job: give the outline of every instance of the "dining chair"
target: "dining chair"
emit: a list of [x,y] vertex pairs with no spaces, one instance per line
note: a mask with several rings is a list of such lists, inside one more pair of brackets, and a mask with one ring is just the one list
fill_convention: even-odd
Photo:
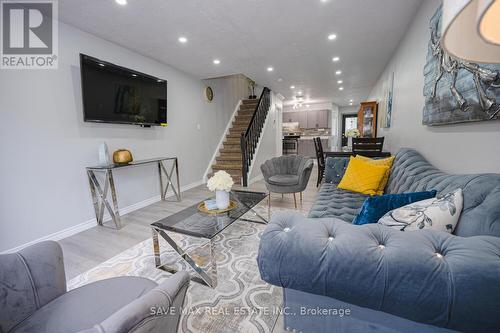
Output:
[[319,137],[313,138],[313,139],[315,147],[317,161],[318,167],[317,188],[321,182],[323,178],[325,166],[325,162],[324,153],[321,140]]
[[383,148],[384,137],[378,137],[376,138],[353,138],[352,143],[352,148],[353,154],[358,155],[368,155],[376,153],[381,153]]

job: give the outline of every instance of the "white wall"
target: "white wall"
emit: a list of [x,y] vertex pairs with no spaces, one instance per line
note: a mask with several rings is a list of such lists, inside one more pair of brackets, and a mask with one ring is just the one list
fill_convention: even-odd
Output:
[[214,114],[216,116],[215,123],[218,128],[214,129],[218,132],[223,133],[226,127],[228,119],[232,117],[235,108],[240,100],[248,98],[249,92],[248,81],[247,77],[241,74],[237,74],[228,76],[217,78],[203,80],[204,83],[212,88],[214,92],[214,100],[207,105],[207,110],[211,112],[212,118]]
[[500,140],[500,121],[494,121],[434,127],[423,126],[421,122],[424,103],[423,88],[424,82],[423,69],[426,59],[427,45],[429,38],[429,20],[442,1],[436,0],[425,0],[393,57],[376,85],[371,92],[368,100],[381,100],[383,81],[388,78],[390,73],[394,71],[394,93],[392,121],[391,129],[378,129],[378,135],[386,137],[386,146],[391,152],[395,152],[402,147],[412,147],[417,149],[436,166],[448,172],[466,173],[485,172],[500,172],[500,156],[498,147]]
[[278,147],[278,143],[281,143],[281,137],[276,134],[282,130],[277,126],[281,126],[281,122],[277,119],[281,117],[282,101],[275,93],[271,92],[271,106],[263,128],[257,149],[253,159],[248,178],[249,183],[256,181],[262,178],[262,173],[259,166],[269,159],[281,155],[281,151]]
[[[173,68],[66,25],[60,24],[59,70],[0,70],[0,155],[3,159],[0,168],[0,252],[69,228],[80,228],[92,225],[94,216],[84,167],[97,164],[97,147],[103,141],[107,142],[111,151],[120,148],[127,148],[131,150],[136,160],[158,156],[177,156],[179,160],[181,185],[195,184],[199,183],[225,126],[225,117],[207,103],[202,95],[204,85],[202,81]],[[126,125],[83,123],[79,65],[80,52],[168,80],[168,128],[155,127],[148,129]],[[117,171],[115,177],[120,207],[126,207],[150,199],[158,199],[159,188],[156,168],[152,165]],[[216,88],[215,95],[216,100],[219,93]]]

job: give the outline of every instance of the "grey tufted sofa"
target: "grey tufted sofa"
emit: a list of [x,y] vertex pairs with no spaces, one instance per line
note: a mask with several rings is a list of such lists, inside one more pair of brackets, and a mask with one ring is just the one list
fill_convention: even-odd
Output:
[[106,279],[89,284],[67,292],[62,250],[57,242],[47,241],[28,247],[17,253],[0,255],[0,333],[24,332],[37,333],[118,333],[133,332],[137,333],[176,332],[186,291],[189,284],[188,274],[184,272],[177,273],[160,285],[148,279],[130,276]]
[[311,219],[292,213],[276,214],[262,235],[258,258],[258,262],[262,278],[272,284],[284,287],[285,327],[305,332],[500,332],[500,174],[448,175],[433,167],[416,150],[404,149],[397,154],[387,188],[386,193],[398,193],[436,189],[443,194],[460,187],[464,194],[464,207],[455,234],[427,231],[402,232],[376,224],[357,226],[350,223],[363,203],[363,197],[336,189],[335,184],[324,184],[310,213]]
[[300,193],[300,197],[302,200],[302,191],[304,191],[307,186],[313,167],[313,160],[309,158],[298,155],[289,155],[272,158],[261,165],[261,169],[265,182],[267,188],[270,193],[269,196],[269,206],[271,203],[271,193],[279,193],[284,194],[293,193],[294,197],[295,208],[297,208],[295,193]]

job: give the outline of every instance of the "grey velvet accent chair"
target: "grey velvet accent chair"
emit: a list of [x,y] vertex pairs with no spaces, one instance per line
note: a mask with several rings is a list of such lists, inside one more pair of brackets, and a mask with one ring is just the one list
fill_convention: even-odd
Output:
[[269,192],[269,196],[268,200],[270,209],[271,201],[271,193],[289,194],[293,193],[295,208],[297,208],[296,193],[300,193],[300,198],[302,201],[302,191],[304,191],[307,186],[313,166],[313,160],[309,158],[298,155],[289,155],[272,158],[261,165],[261,169],[265,182],[267,188]]
[[83,332],[87,333],[158,332],[176,332],[186,291],[189,284],[189,275],[184,272],[179,272],[160,285],[146,278],[134,277],[124,277],[112,278],[88,284],[67,292],[62,250],[58,243],[51,241],[39,243],[24,249],[17,253],[0,255],[0,333],[14,332],[57,333]]

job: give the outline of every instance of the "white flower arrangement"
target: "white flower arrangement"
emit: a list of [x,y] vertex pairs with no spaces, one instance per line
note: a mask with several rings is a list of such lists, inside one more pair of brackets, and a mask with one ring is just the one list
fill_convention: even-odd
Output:
[[213,177],[212,177],[208,180],[207,185],[208,189],[213,192],[216,191],[230,191],[232,187],[234,184],[234,182],[231,176],[225,171],[221,170],[221,171],[216,172]]
[[351,129],[346,132],[346,137],[350,137],[357,138],[360,136],[360,132],[359,130],[355,128],[356,129]]

